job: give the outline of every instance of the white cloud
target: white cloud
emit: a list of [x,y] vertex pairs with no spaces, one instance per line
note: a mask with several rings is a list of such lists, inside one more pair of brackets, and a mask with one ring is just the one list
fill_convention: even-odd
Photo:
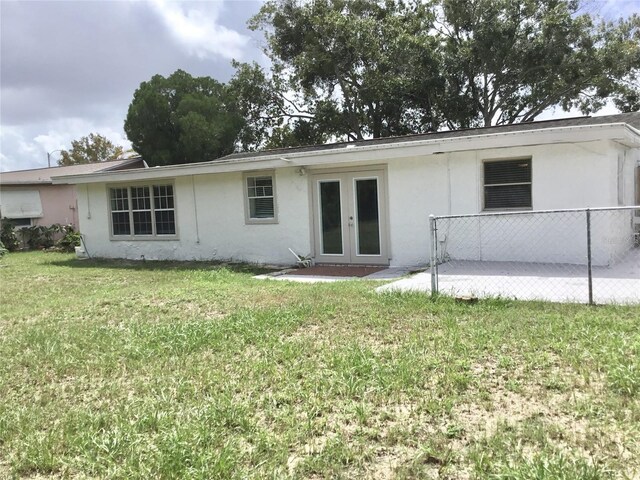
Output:
[[163,0],[151,0],[151,6],[160,17],[175,39],[186,48],[189,54],[201,58],[213,58],[218,56],[229,59],[242,57],[245,48],[249,42],[249,37],[241,34],[218,23],[219,12],[223,2],[208,2],[204,4],[188,5],[182,2]]
[[[33,136],[27,128],[11,126],[3,127],[0,133],[0,140],[2,144],[2,150],[0,154],[0,171],[8,171],[47,167],[47,152],[53,152],[57,150],[71,148],[71,141],[78,139],[91,133],[98,133],[104,136],[116,144],[128,149],[131,145],[122,132],[111,127],[111,122],[98,125],[83,118],[65,118],[46,125],[47,132]],[[51,165],[55,166],[60,157],[58,152],[51,154]],[[38,128],[35,131],[41,131],[46,128]]]

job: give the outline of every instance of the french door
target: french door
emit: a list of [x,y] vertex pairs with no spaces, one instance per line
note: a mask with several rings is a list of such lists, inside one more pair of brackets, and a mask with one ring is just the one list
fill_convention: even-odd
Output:
[[314,229],[317,263],[388,264],[386,218],[386,202],[384,184],[384,171],[378,170],[330,174],[319,174],[312,177],[313,185]]

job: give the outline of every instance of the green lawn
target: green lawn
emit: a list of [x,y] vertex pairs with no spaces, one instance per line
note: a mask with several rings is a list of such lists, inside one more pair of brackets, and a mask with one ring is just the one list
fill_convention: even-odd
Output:
[[75,478],[460,478],[569,479],[640,477],[640,308],[628,307],[596,307],[493,300],[467,306],[442,297],[434,301],[421,294],[375,294],[375,283],[360,281],[313,285],[254,280],[252,269],[201,264],[131,263],[79,261],[62,254],[26,253],[9,255],[0,261],[0,477]]

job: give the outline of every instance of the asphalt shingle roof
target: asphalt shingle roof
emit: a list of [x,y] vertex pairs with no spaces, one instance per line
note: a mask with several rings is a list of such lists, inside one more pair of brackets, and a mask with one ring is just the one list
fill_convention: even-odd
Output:
[[132,158],[122,159],[103,162],[68,166],[61,166],[24,170],[5,172],[0,173],[0,184],[8,185],[11,184],[29,184],[52,183],[51,177],[60,176],[86,174],[132,168],[143,167],[143,162],[141,157],[134,157]]

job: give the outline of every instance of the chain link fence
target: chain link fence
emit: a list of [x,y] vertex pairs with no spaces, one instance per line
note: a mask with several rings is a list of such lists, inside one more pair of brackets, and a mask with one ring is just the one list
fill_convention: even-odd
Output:
[[640,206],[627,207],[488,213],[464,215],[430,216],[431,250],[431,291],[455,296],[516,298],[526,300],[542,300],[596,304],[613,303],[621,304],[640,303]]

